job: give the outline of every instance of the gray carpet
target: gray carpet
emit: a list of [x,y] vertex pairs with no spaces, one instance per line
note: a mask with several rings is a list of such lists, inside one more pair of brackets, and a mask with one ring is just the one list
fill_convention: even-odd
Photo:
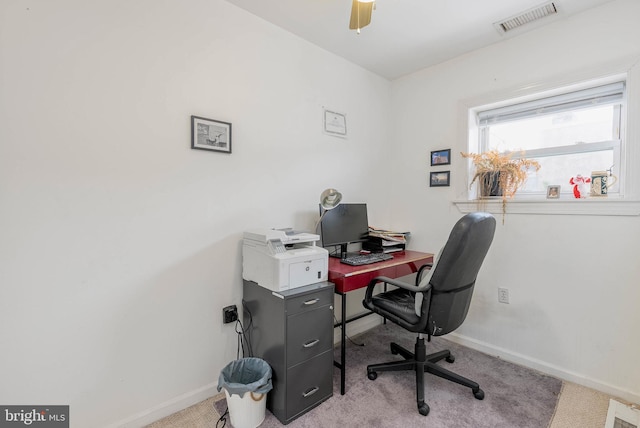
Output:
[[[292,428],[343,427],[369,427],[502,428],[547,428],[552,419],[562,384],[561,380],[524,367],[512,364],[451,342],[439,336],[426,345],[429,353],[449,348],[457,360],[452,365],[443,361],[439,363],[459,374],[475,380],[485,392],[485,400],[476,400],[470,389],[425,373],[425,399],[431,410],[426,418],[417,412],[415,393],[415,377],[413,372],[380,372],[374,382],[366,377],[366,365],[402,358],[389,353],[389,342],[394,341],[412,351],[416,336],[394,325],[389,324],[380,326],[354,338],[354,342],[366,344],[361,347],[347,341],[347,373],[346,394],[341,396],[339,390],[339,370],[334,368],[334,395],[322,404],[287,425]],[[278,427],[283,425],[267,410],[265,420],[261,426],[265,428]],[[215,402],[216,409],[221,415],[226,408],[226,399]]]

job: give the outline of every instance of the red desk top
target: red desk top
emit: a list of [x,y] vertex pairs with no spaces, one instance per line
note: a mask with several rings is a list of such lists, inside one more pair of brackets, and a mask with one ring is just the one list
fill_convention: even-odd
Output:
[[329,257],[328,280],[334,283],[336,293],[344,293],[361,288],[366,287],[371,280],[378,276],[384,276],[392,278],[396,278],[417,272],[420,267],[427,263],[432,263],[433,259],[433,254],[407,250],[405,251],[392,253],[394,258],[386,261],[366,265],[354,266],[340,263],[340,259]]

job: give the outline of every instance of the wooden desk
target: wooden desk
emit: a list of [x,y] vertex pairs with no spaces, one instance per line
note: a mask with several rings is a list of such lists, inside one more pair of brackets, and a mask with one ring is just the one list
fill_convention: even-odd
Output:
[[433,262],[433,254],[407,250],[393,253],[394,258],[386,261],[360,266],[352,266],[340,263],[340,259],[329,257],[328,280],[334,283],[336,293],[341,295],[341,321],[334,326],[341,328],[341,349],[340,362],[334,361],[334,365],[341,370],[341,394],[345,395],[345,354],[346,324],[373,313],[368,311],[346,320],[346,294],[351,291],[366,287],[373,278],[380,276],[385,276],[391,278],[396,278],[417,272],[421,266]]

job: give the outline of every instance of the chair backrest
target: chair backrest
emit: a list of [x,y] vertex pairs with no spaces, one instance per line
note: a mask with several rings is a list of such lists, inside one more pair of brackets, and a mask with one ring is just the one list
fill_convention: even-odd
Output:
[[463,322],[468,312],[475,283],[479,271],[493,239],[496,225],[495,217],[487,213],[478,212],[465,215],[455,224],[443,249],[430,281],[432,287],[428,297],[429,304],[422,307],[421,317],[429,316],[425,333],[435,336],[444,335],[458,328]]

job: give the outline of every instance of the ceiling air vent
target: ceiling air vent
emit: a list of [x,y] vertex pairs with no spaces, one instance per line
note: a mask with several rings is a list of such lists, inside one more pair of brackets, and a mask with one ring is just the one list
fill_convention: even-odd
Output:
[[548,16],[557,14],[558,12],[556,5],[552,2],[548,2],[519,14],[493,24],[499,32],[504,33],[508,32],[524,25],[541,19]]

